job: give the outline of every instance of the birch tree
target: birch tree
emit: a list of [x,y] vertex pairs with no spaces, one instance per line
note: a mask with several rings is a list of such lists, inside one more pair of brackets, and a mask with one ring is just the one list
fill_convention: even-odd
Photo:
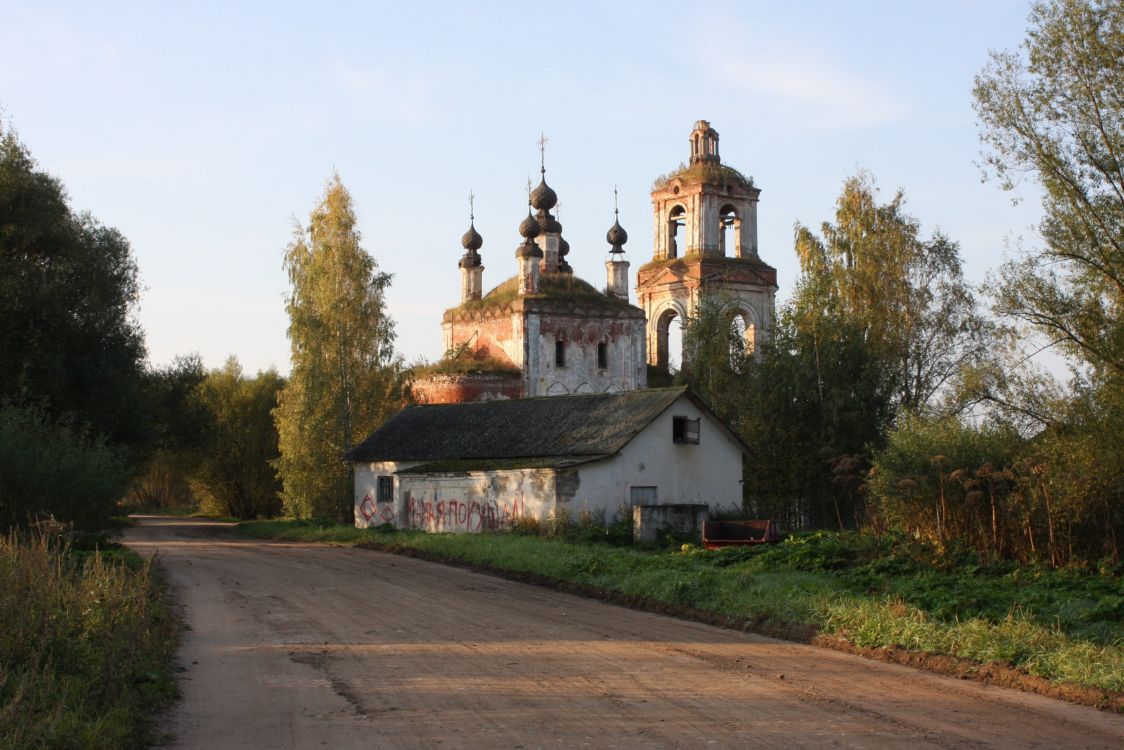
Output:
[[919,221],[905,212],[905,195],[899,190],[888,203],[879,204],[874,180],[864,172],[847,180],[838,199],[834,223],[823,222],[820,235],[797,223],[794,246],[801,264],[803,282],[797,305],[798,325],[815,320],[828,309],[858,328],[870,356],[880,361],[893,393],[895,405],[913,414],[931,409],[936,395],[961,369],[984,359],[998,331],[978,310],[974,291],[963,276],[958,244],[937,231],[927,240],[921,236]]
[[1000,272],[999,310],[1036,327],[1078,363],[1087,364],[1101,379],[1124,377],[1124,326],[1120,323],[1124,300],[1124,6],[1116,0],[1056,0],[1033,5],[1027,37],[1019,51],[993,52],[988,66],[977,77],[974,90],[975,108],[980,119],[987,166],[1004,189],[1013,190],[1024,177],[1036,178],[1043,190],[1042,246],[1007,264]]
[[275,412],[279,441],[278,473],[282,483],[282,507],[288,515],[304,518],[316,516],[350,520],[353,512],[351,472],[343,457],[356,442],[377,427],[402,405],[404,366],[394,350],[395,328],[385,308],[385,294],[392,276],[379,270],[375,259],[363,249],[351,197],[337,174],[329,180],[323,196],[311,214],[307,228],[297,224],[283,260],[292,287],[287,302],[291,348],[291,374],[280,394]]

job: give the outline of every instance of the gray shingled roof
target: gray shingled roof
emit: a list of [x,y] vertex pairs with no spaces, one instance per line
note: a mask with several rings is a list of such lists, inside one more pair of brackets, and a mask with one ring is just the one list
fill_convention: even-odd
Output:
[[615,394],[595,394],[467,403],[412,406],[405,408],[348,453],[347,460],[360,462],[377,461],[432,461],[572,457],[588,460],[617,453],[687,390],[682,387],[638,390]]

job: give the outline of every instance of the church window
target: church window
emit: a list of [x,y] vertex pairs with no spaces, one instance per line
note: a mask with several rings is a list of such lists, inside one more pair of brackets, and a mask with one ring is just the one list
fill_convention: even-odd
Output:
[[673,416],[673,442],[687,444],[699,444],[700,440],[700,428],[701,418],[695,419],[691,419],[685,416]]
[[597,365],[599,369],[608,369],[608,346],[606,342],[602,342],[597,344]]
[[382,503],[388,503],[393,501],[393,493],[394,481],[393,477],[387,476],[379,476],[377,479],[377,502]]
[[565,341],[559,338],[555,343],[555,367],[565,367]]

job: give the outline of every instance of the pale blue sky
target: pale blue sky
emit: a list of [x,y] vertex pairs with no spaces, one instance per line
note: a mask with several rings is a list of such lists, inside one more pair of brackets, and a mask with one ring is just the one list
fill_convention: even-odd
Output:
[[696,119],[708,119],[721,135],[722,160],[754,177],[763,191],[759,212],[762,257],[778,268],[781,298],[787,297],[796,273],[791,228],[829,219],[843,179],[860,167],[872,172],[887,199],[900,186],[927,232],[938,227],[960,242],[968,276],[978,282],[1002,260],[1006,238],[1027,234],[1040,213],[1033,187],[1018,208],[992,183],[980,184],[978,139],[969,91],[989,49],[1014,48],[1025,35],[1026,2],[900,2],[334,3],[0,3],[0,106],[44,169],[64,180],[75,206],[120,229],[131,241],[146,289],[140,312],[153,364],[196,350],[212,368],[234,353],[248,370],[289,367],[281,258],[295,216],[304,220],[335,168],[356,200],[365,247],[395,279],[388,300],[406,359],[440,356],[440,312],[458,301],[459,238],[467,226],[469,189],[474,190],[487,289],[514,274],[518,223],[525,214],[525,181],[538,170],[538,133],[548,135],[547,178],[558,193],[571,262],[579,276],[602,286],[615,182],[633,271],[651,255],[650,183],[688,157],[687,135]]

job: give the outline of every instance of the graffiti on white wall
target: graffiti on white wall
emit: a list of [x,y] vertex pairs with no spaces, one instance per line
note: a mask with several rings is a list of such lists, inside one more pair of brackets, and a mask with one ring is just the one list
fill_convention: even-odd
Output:
[[476,532],[508,528],[524,515],[525,504],[522,492],[518,496],[509,499],[471,500],[461,497],[439,497],[435,491],[433,498],[426,497],[427,493],[416,496],[409,490],[404,493],[406,527],[438,532]]
[[358,507],[359,512],[365,520],[367,525],[376,525],[384,523],[390,524],[394,524],[396,519],[396,515],[393,502],[389,502],[377,503],[368,492],[363,498]]

